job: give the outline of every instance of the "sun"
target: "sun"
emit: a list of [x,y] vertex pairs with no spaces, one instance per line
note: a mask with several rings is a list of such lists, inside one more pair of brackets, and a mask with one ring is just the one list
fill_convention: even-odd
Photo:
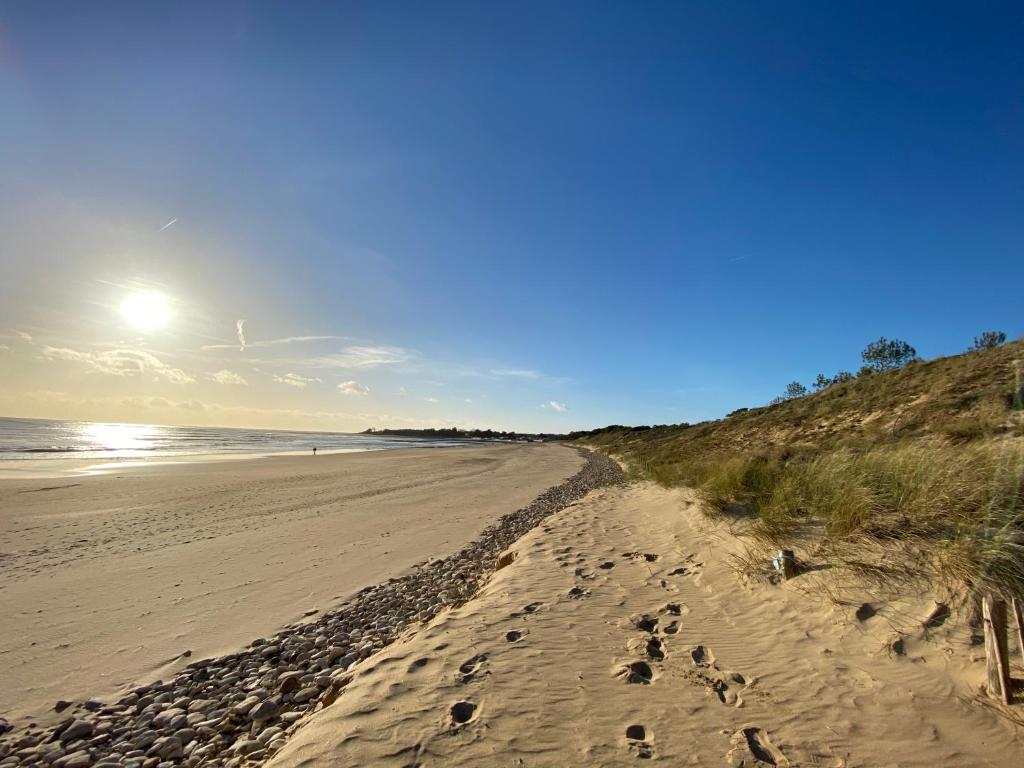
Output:
[[146,291],[133,293],[126,297],[121,304],[121,313],[131,326],[138,330],[148,332],[158,330],[166,326],[170,316],[170,309],[166,299],[161,293],[153,291]]

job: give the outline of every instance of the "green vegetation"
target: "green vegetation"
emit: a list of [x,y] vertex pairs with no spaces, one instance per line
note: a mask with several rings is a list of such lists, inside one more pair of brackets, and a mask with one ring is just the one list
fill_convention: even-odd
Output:
[[858,376],[818,377],[816,393],[788,398],[766,407],[742,409],[717,422],[641,429],[614,427],[574,436],[625,460],[637,476],[667,485],[699,488],[709,514],[727,517],[761,549],[798,544],[808,556],[851,568],[882,583],[913,577],[946,583],[966,595],[971,587],[1024,596],[1024,406],[1019,367],[1024,342],[987,344],[967,354],[923,362],[906,342],[878,340],[862,355],[871,372]]
[[986,331],[975,338],[971,350],[976,351],[994,348],[1000,346],[1006,342],[1007,337],[1005,333],[1000,331]]

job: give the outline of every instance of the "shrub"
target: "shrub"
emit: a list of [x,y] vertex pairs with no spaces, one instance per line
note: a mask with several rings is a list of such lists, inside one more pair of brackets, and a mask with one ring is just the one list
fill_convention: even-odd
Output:
[[862,353],[862,357],[866,367],[876,372],[894,370],[902,367],[916,358],[916,350],[906,342],[898,339],[888,340],[883,336],[876,341],[869,343]]
[[787,385],[785,392],[785,400],[794,399],[806,396],[808,392],[807,388],[798,381],[794,381]]
[[1007,337],[1005,333],[1001,331],[987,331],[974,338],[974,342],[969,351],[978,351],[986,349],[992,349],[1000,346],[1006,342]]
[[820,372],[814,382],[814,387],[816,391],[822,391],[832,385],[849,381],[855,378],[853,374],[847,371],[840,371],[830,378]]

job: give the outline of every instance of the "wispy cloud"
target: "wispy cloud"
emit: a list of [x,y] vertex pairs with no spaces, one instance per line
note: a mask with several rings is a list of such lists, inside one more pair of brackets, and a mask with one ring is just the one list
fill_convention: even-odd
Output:
[[11,349],[8,345],[2,344],[0,344],[0,351],[8,351]]
[[275,375],[272,377],[275,382],[299,388],[304,388],[311,383],[322,383],[322,379],[314,377],[304,377],[294,373],[287,373],[283,375]]
[[538,371],[529,369],[514,369],[500,368],[489,370],[491,375],[503,377],[512,377],[532,379],[538,379],[542,377],[542,373]]
[[337,353],[312,358],[306,361],[307,367],[318,368],[366,369],[384,366],[401,364],[413,360],[417,356],[414,352],[400,347],[388,346],[374,346],[352,345]]
[[236,323],[237,344],[226,343],[205,345],[201,346],[202,351],[225,349],[238,349],[242,351],[251,348],[265,348],[300,343],[345,339],[345,336],[331,335],[302,335],[262,340],[251,341],[247,340],[245,332],[245,319],[238,319]]
[[210,379],[220,384],[231,385],[247,385],[248,383],[246,379],[237,373],[224,369],[210,375]]
[[81,363],[87,366],[89,370],[109,375],[125,377],[137,376],[148,373],[175,383],[193,383],[195,379],[180,369],[167,365],[153,354],[145,351],[121,349],[93,352],[47,346],[43,346],[38,359],[49,361],[65,361]]
[[542,408],[546,408],[550,407],[554,411],[561,413],[565,412],[569,410],[568,406],[564,403],[553,400],[541,405]]
[[175,224],[178,220],[177,218],[173,218],[160,228],[157,232],[162,232],[170,227]]
[[439,402],[438,398],[432,397],[426,397],[422,398],[424,402],[435,404]]
[[343,394],[350,395],[367,395],[370,391],[368,387],[354,380],[350,380],[338,384],[337,387]]

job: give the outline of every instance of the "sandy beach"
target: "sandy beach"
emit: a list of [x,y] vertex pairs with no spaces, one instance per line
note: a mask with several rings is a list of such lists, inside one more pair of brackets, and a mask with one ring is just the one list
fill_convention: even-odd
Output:
[[[706,521],[689,491],[670,491],[647,483],[599,490],[552,517],[513,546],[514,562],[498,571],[474,600],[440,615],[427,626],[362,663],[336,702],[309,718],[268,765],[277,768],[344,765],[387,766],[623,766],[644,758],[671,766],[881,767],[1006,766],[1019,764],[1022,743],[1007,721],[969,701],[984,676],[984,658],[970,647],[962,630],[924,629],[920,620],[932,606],[927,595],[906,604],[872,603],[872,614],[857,603],[836,606],[804,592],[799,578],[786,585],[744,584],[731,566],[737,540]],[[897,632],[903,637],[902,655],[886,650]]]
[[0,714],[14,724],[53,721],[56,701],[108,700],[130,686],[173,675],[191,660],[229,653],[315,611],[322,612],[365,587],[403,573],[417,563],[456,551],[491,523],[574,473],[583,462],[574,450],[554,445],[518,445],[265,458],[226,462],[158,465],[91,477],[0,481],[0,662],[6,670],[0,692]]

